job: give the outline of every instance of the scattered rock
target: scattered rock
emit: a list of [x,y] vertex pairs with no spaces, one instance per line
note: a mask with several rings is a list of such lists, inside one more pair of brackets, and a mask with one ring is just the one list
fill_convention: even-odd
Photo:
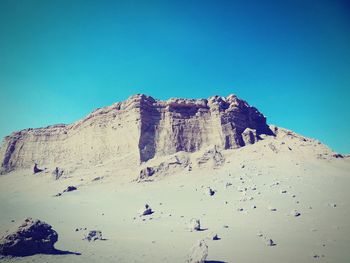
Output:
[[54,245],[58,239],[58,235],[56,231],[52,229],[52,226],[42,221],[38,220],[34,220],[31,218],[26,218],[23,223],[8,234],[4,236],[0,240],[0,254],[4,255],[19,256],[27,256],[36,254],[41,253],[53,253],[55,250]]
[[145,206],[142,210],[141,208],[140,216],[145,216],[153,214],[154,212],[148,204],[145,204]]
[[69,192],[77,190],[78,189],[74,186],[69,186],[62,192]]
[[271,239],[266,239],[266,242],[267,246],[276,246],[276,243]]
[[55,180],[57,180],[63,175],[64,171],[64,170],[58,167],[56,167],[52,173],[53,176]]
[[294,217],[298,217],[302,214],[296,210],[292,211],[291,213]]
[[201,220],[197,219],[193,218],[194,219],[191,219],[188,225],[188,229],[192,232],[195,231],[199,231],[201,230],[200,221]]
[[140,171],[139,180],[144,180],[149,178],[150,177],[156,172],[154,168],[152,167],[147,167],[145,168]]
[[287,190],[281,190],[281,194],[283,194],[287,193]]
[[189,263],[204,263],[208,255],[208,247],[204,240],[198,240],[191,249],[189,259],[186,261]]
[[270,185],[271,187],[274,186],[280,185],[280,183],[281,182],[277,181],[275,182]]
[[102,236],[102,232],[98,230],[92,230],[90,231],[89,231],[87,235],[84,238],[84,240],[88,240],[89,242],[92,241],[101,240],[105,240]]
[[36,163],[35,163],[33,168],[33,172],[34,174],[44,171],[44,169],[42,169],[38,168],[38,164]]
[[98,181],[103,179],[105,177],[102,176],[98,176],[100,177],[97,177],[91,180],[94,181]]
[[332,155],[333,157],[338,158],[344,158],[344,155],[337,153],[336,153]]
[[212,196],[216,193],[216,190],[211,189],[213,188],[208,187],[205,192],[206,192],[207,195]]
[[216,240],[215,241],[222,239],[221,238],[220,239],[216,233],[212,238],[212,240]]
[[326,256],[322,254],[321,256],[317,254],[314,254],[312,257],[315,259],[319,259],[320,257],[324,258]]

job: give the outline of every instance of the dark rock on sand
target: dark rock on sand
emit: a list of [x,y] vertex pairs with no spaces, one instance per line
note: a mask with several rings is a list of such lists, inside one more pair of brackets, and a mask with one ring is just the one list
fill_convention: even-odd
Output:
[[98,230],[91,230],[91,232],[90,230],[86,236],[85,236],[84,240],[88,240],[89,242],[92,241],[101,240],[105,240],[102,236],[102,232]]
[[58,235],[56,231],[52,229],[50,225],[44,222],[39,220],[35,220],[31,218],[26,218],[23,223],[14,229],[8,231],[8,234],[5,234],[0,240],[0,254],[4,255],[19,256],[27,256],[36,254],[41,253],[53,253],[56,251],[54,245],[58,239]]
[[74,186],[69,186],[62,192],[69,192],[77,190],[78,189]]

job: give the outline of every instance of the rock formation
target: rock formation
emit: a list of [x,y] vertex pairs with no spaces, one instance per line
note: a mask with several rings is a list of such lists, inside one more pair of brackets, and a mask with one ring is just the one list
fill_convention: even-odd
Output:
[[34,220],[31,218],[26,218],[22,224],[12,231],[0,239],[0,255],[22,256],[26,256],[41,253],[51,253],[55,252],[54,243],[56,243],[58,239],[58,234],[53,230],[51,226],[39,220]]
[[162,162],[158,165],[149,167],[149,166],[146,167],[140,170],[140,173],[137,179],[138,182],[148,181],[152,181],[152,177],[154,177],[158,175],[162,175],[163,176],[168,174],[169,173],[174,172],[177,170],[181,170],[187,167],[190,167],[190,160],[184,156],[175,154],[177,155],[173,156],[169,156],[168,160]]
[[59,124],[42,128],[21,130],[5,137],[0,152],[1,172],[5,173],[18,168],[30,168],[35,162],[41,166],[53,169],[57,166],[63,167],[81,165],[90,166],[117,159],[121,156],[131,164],[139,164],[155,157],[173,154],[180,151],[193,152],[209,146],[216,145],[225,149],[235,148],[254,143],[260,139],[260,135],[274,135],[267,124],[264,116],[255,108],[250,106],[244,101],[239,99],[234,95],[223,97],[215,96],[208,99],[170,99],[166,101],[156,100],[149,96],[143,95],[135,95],[123,102],[119,102],[107,107],[97,109],[85,118],[70,125]]

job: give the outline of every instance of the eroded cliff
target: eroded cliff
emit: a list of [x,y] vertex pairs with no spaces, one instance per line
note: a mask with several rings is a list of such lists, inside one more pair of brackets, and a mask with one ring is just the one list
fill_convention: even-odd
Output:
[[216,145],[224,149],[237,148],[254,143],[259,140],[261,134],[274,135],[266,123],[266,118],[255,108],[250,106],[244,101],[239,99],[234,95],[223,97],[215,96],[208,99],[170,99],[166,101],[156,100],[149,96],[139,94],[131,97],[127,100],[96,110],[83,119],[70,125],[56,125],[43,128],[22,130],[5,137],[0,150],[1,173],[20,168],[29,168],[36,162],[43,166],[52,167],[56,166],[97,165],[112,161],[127,162],[132,165],[147,161],[157,156],[169,155],[180,151],[194,152],[211,145]]

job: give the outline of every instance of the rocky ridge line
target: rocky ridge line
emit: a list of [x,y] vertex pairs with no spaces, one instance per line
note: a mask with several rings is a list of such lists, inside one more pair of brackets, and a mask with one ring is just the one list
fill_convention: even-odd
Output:
[[208,99],[170,99],[166,101],[157,100],[149,96],[138,94],[131,97],[125,101],[116,103],[110,106],[98,109],[79,121],[68,125],[62,124],[54,125],[43,128],[21,130],[5,137],[0,152],[1,173],[5,173],[18,168],[30,168],[35,162],[42,165],[54,167],[58,165],[62,166],[73,165],[71,161],[76,161],[86,166],[100,164],[110,160],[118,160],[121,156],[131,164],[140,164],[156,157],[173,154],[180,151],[189,152],[194,152],[212,145],[216,145],[224,149],[240,148],[248,144],[252,144],[261,139],[259,135],[274,135],[266,122],[266,118],[256,109],[233,94],[226,97],[215,96]]

